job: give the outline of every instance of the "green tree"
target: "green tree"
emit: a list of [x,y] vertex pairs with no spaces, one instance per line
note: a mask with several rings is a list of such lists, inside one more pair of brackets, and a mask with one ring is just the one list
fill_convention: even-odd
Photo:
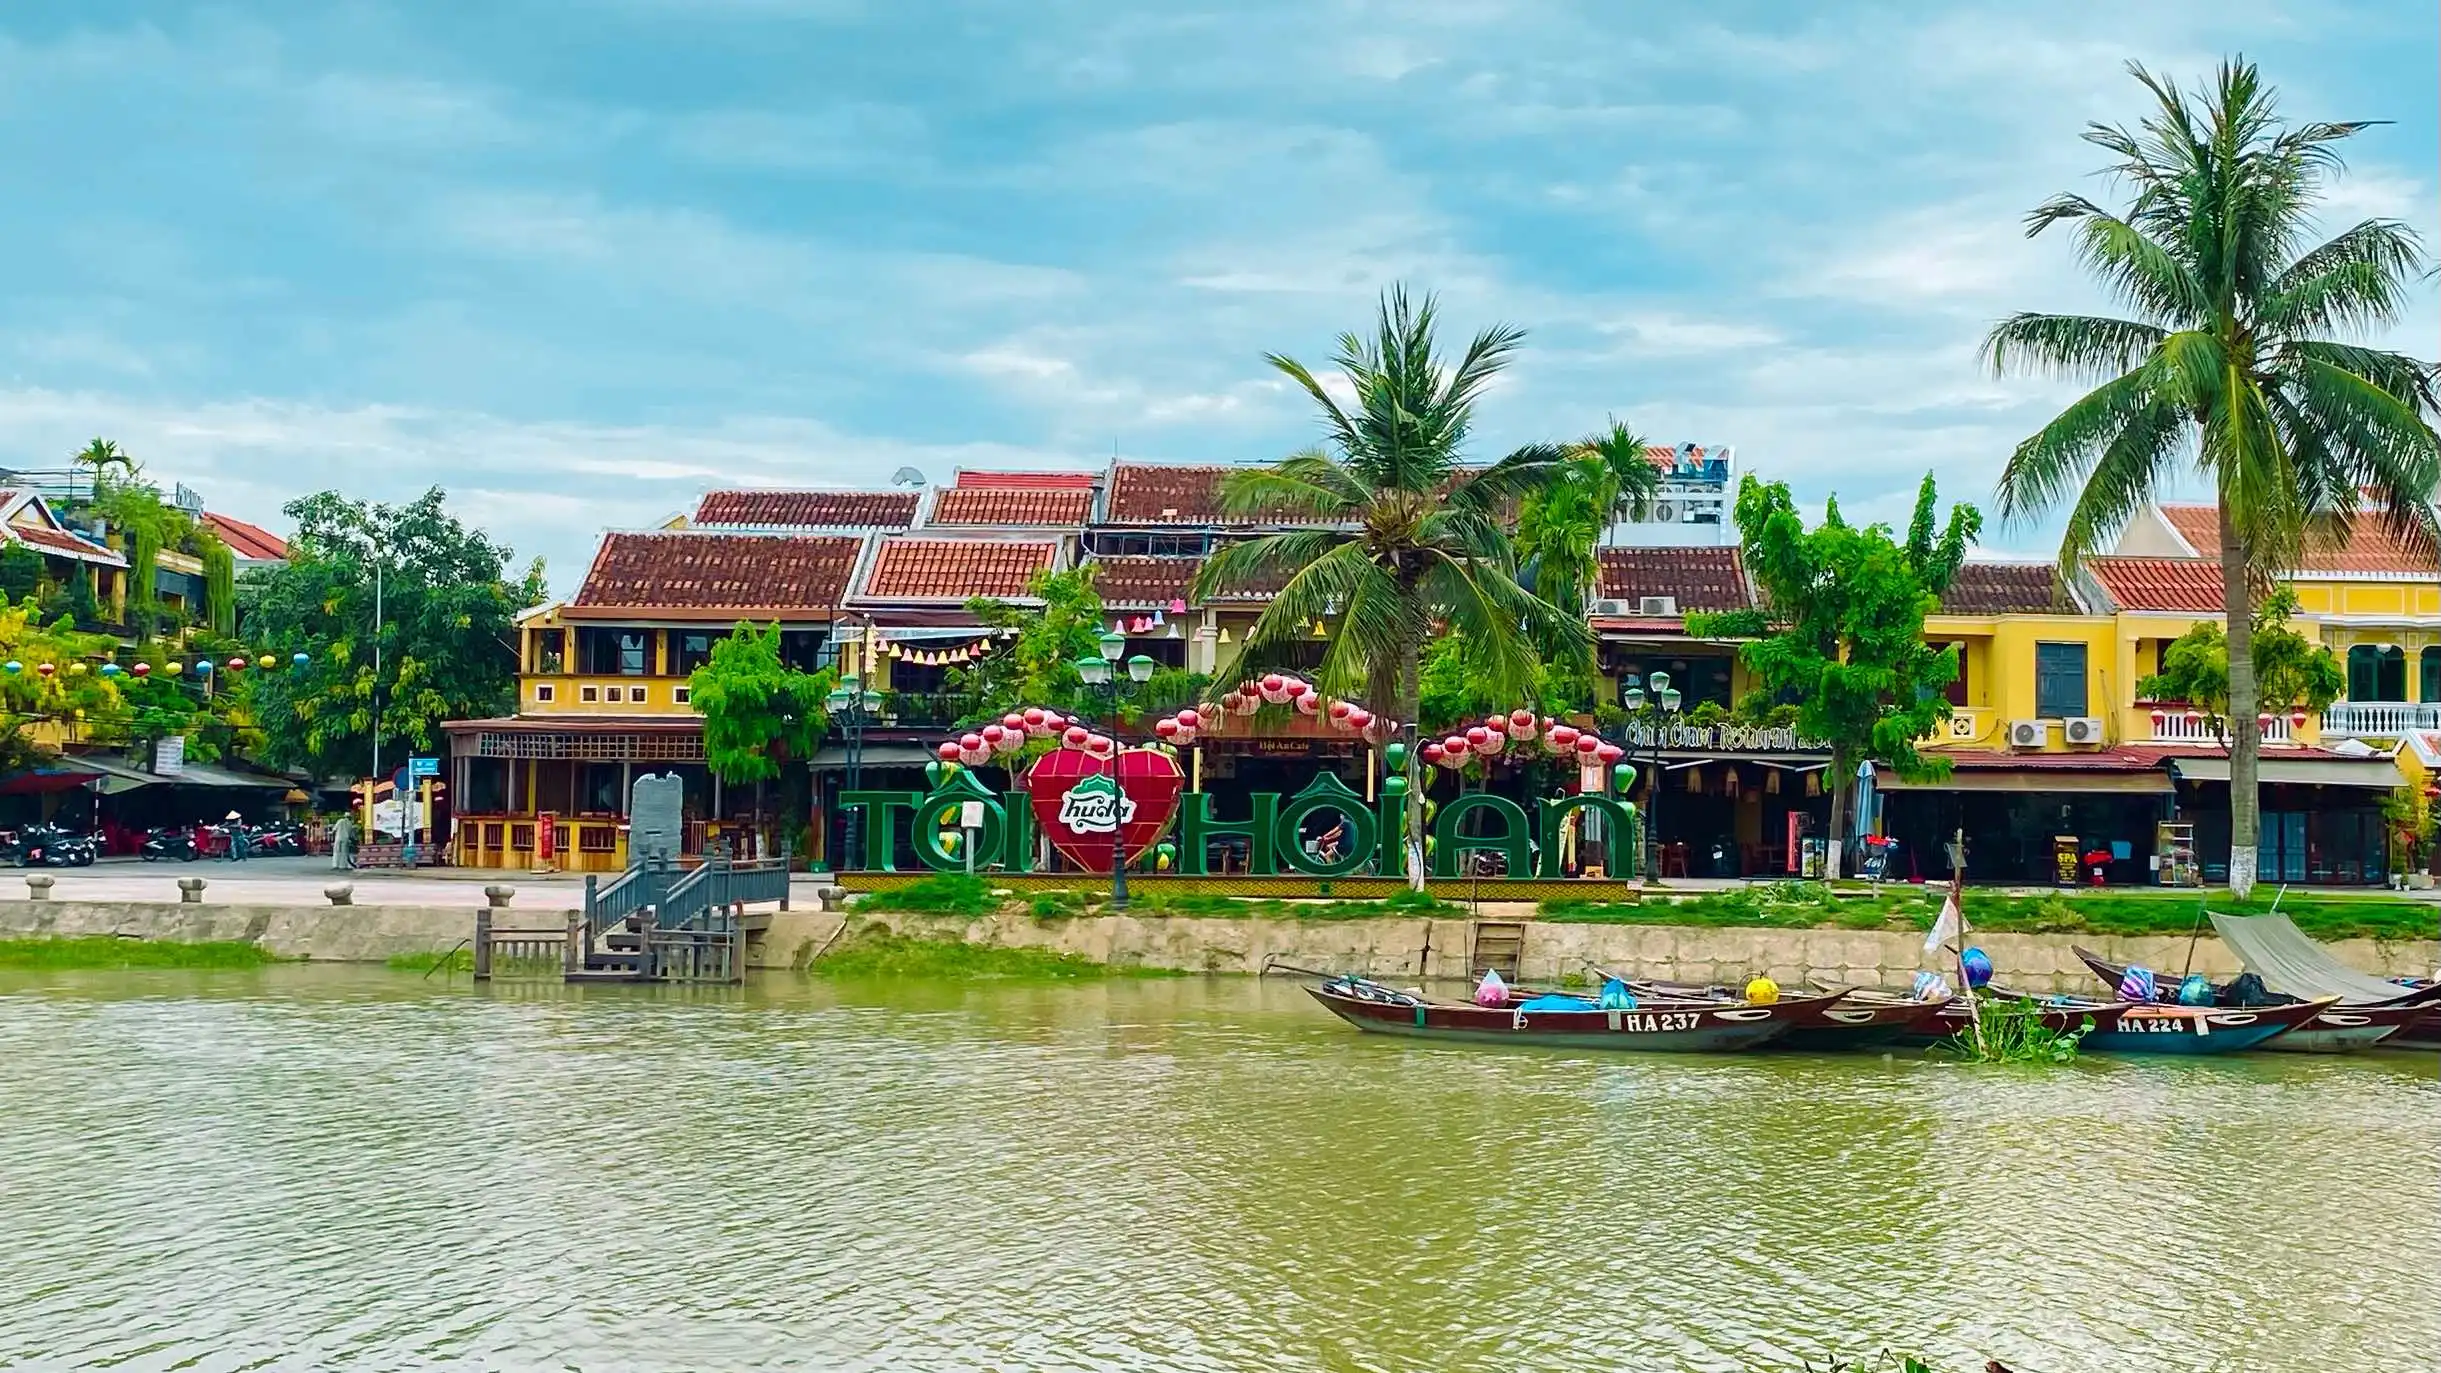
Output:
[[1904,543],[1884,525],[1850,526],[1830,499],[1822,522],[1808,531],[1784,482],[1762,483],[1750,474],[1742,480],[1735,508],[1744,561],[1765,601],[1761,610],[1687,616],[1690,636],[1744,638],[1739,654],[1762,684],[1740,708],[1756,716],[1793,701],[1799,734],[1825,742],[1832,752],[1828,775],[1832,801],[1830,858],[1837,872],[1859,764],[1870,759],[1909,780],[1931,780],[1947,774],[1947,761],[1920,753],[1916,745],[1951,714],[1943,691],[1958,675],[1956,647],[1933,648],[1924,641],[1924,623],[1962,564],[1982,521],[1973,505],[1956,505],[1941,519],[1934,478],[1925,476]]
[[1515,541],[1521,581],[1552,606],[1580,617],[1596,587],[1599,541],[1615,521],[1649,518],[1660,486],[1661,472],[1646,458],[1647,441],[1614,419],[1606,430],[1566,446],[1546,484],[1526,494],[1519,508]]
[[2219,518],[2225,633],[2230,652],[2232,888],[2242,896],[2253,884],[2258,833],[2258,691],[2249,639],[2256,595],[2271,578],[2294,568],[2308,539],[2346,528],[2370,491],[2392,525],[2426,549],[2434,545],[2433,489],[2441,454],[2430,420],[2435,408],[2432,368],[2416,359],[2345,340],[2400,321],[2425,262],[2417,236],[2397,221],[2364,219],[2317,246],[2307,246],[2326,178],[2343,168],[2336,145],[2369,126],[2367,121],[2284,123],[2252,64],[2224,62],[2211,86],[2191,94],[2133,65],[2156,108],[2136,129],[2093,124],[2084,138],[2120,159],[2109,170],[2134,192],[2124,214],[2077,195],[2056,196],[2029,215],[2028,235],[2070,224],[2084,265],[2132,311],[2130,319],[2025,313],[2006,319],[1989,334],[1984,351],[1995,370],[2063,375],[2100,383],[2014,451],[1999,484],[2000,513],[2015,520],[2070,505],[2060,560],[2070,570],[2190,464],[2213,487]]
[[[1207,560],[1194,583],[1198,599],[1241,584],[1285,579],[1220,678],[1227,681],[1264,665],[1326,616],[1337,620],[1318,674],[1323,691],[1362,699],[1412,730],[1418,716],[1421,649],[1435,633],[1452,628],[1468,637],[1473,662],[1487,689],[1508,699],[1524,699],[1537,687],[1541,650],[1578,653],[1591,637],[1582,613],[1563,612],[1520,586],[1504,517],[1530,492],[1546,485],[1567,455],[1551,445],[1524,448],[1477,472],[1461,466],[1478,398],[1514,355],[1524,333],[1504,325],[1485,329],[1451,362],[1437,353],[1435,304],[1394,287],[1382,300],[1374,339],[1343,334],[1334,359],[1355,400],[1345,409],[1303,364],[1276,354],[1267,360],[1308,394],[1321,410],[1328,444],[1265,467],[1232,472],[1222,484],[1219,503],[1234,516],[1270,513],[1315,521],[1315,527],[1263,536],[1222,549]],[[1412,774],[1421,762],[1409,752],[1409,869],[1413,883],[1422,884],[1422,789]]]
[[135,461],[112,441],[97,437],[71,456],[71,462],[88,471],[90,482],[88,489],[98,494],[103,474],[115,466],[132,479],[137,469]]
[[[2346,686],[2345,670],[2329,648],[2297,631],[2292,622],[2301,609],[2293,589],[2282,586],[2255,609],[2250,636],[2259,712],[2285,713],[2299,707],[2318,712],[2339,698]],[[2225,744],[2229,697],[2229,661],[2227,636],[2220,622],[2206,621],[2196,625],[2163,650],[2163,672],[2140,679],[2137,690],[2143,700],[2182,701],[2208,712]]]
[[0,548],[0,597],[11,605],[38,591],[44,574],[42,557],[26,544],[11,542]]
[[199,547],[205,582],[205,607],[211,632],[225,640],[236,636],[235,560],[233,553],[223,541],[208,531],[198,529],[194,535]]
[[756,814],[762,816],[764,783],[780,776],[789,761],[810,761],[829,727],[825,698],[839,678],[831,667],[810,674],[786,665],[780,652],[780,626],[761,627],[740,621],[731,633],[713,644],[709,657],[689,678],[689,704],[703,717],[705,758],[710,769],[728,782],[753,782],[756,787]]
[[[358,776],[372,763],[377,734],[385,770],[411,752],[431,752],[440,744],[443,721],[503,714],[514,708],[517,670],[516,615],[547,597],[541,561],[512,575],[509,549],[450,515],[438,487],[405,504],[368,503],[327,491],[292,501],[284,510],[297,527],[289,561],[246,579],[239,589],[251,634],[283,660],[300,651],[308,656],[303,668],[244,674],[247,704],[264,734],[263,757],[275,766],[302,768],[317,777]],[[376,623],[376,563],[380,576],[380,615]]]
[[1093,583],[1098,569],[1090,563],[1064,572],[1039,572],[1028,582],[1027,595],[1040,605],[1018,605],[988,597],[972,597],[965,608],[986,628],[1015,632],[997,639],[983,656],[950,674],[951,688],[965,698],[961,718],[970,723],[996,721],[1006,713],[1033,705],[1071,713],[1084,704],[1082,679],[1073,665],[1079,658],[1097,653],[1105,606]]

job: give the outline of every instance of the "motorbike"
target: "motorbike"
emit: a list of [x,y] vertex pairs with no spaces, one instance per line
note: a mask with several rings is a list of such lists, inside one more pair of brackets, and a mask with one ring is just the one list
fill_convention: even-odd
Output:
[[142,842],[139,849],[140,856],[147,862],[171,860],[186,862],[196,861],[200,856],[192,828],[153,829]]
[[22,849],[18,860],[23,866],[78,867],[93,865],[98,856],[98,843],[94,837],[53,826],[31,826],[20,835]]
[[304,854],[306,850],[301,832],[293,825],[273,824],[251,831],[253,854],[272,856],[292,856]]

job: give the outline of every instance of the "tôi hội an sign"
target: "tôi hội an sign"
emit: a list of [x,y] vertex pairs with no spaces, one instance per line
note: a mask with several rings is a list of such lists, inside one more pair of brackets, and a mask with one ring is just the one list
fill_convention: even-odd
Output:
[[[1044,754],[1027,772],[1022,786],[996,794],[970,770],[951,771],[929,791],[858,790],[841,793],[840,805],[862,813],[865,833],[892,838],[869,848],[882,870],[895,870],[890,856],[903,823],[920,863],[939,871],[998,869],[1021,873],[1035,869],[1038,836],[1083,872],[1109,872],[1115,845],[1124,844],[1129,864],[1138,864],[1174,833],[1176,871],[1206,876],[1218,841],[1243,853],[1243,871],[1257,875],[1293,873],[1320,878],[1406,875],[1410,850],[1407,779],[1393,774],[1369,801],[1325,769],[1296,794],[1253,793],[1238,799],[1243,815],[1220,816],[1209,793],[1186,790],[1174,756],[1158,749],[1132,747],[1103,758],[1068,749]],[[1595,790],[1516,801],[1490,792],[1467,793],[1440,803],[1425,828],[1431,876],[1460,877],[1478,854],[1496,855],[1506,875],[1560,878],[1572,847],[1613,875],[1628,875],[1635,867],[1637,814],[1634,805]],[[982,803],[982,825],[969,830],[961,825],[967,803]],[[1309,821],[1324,826],[1329,842],[1308,843]]]

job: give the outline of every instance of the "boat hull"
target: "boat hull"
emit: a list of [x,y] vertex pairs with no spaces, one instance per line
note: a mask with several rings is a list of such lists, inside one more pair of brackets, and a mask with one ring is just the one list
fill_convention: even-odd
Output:
[[[2399,1001],[2380,1004],[2334,1005],[2288,1033],[2274,1036],[2260,1046],[2268,1052],[2329,1053],[2352,1052],[2390,1041],[2394,1037],[2409,1034],[2416,1025],[2435,1016],[2428,993],[2404,993]],[[2105,985],[2116,989],[2127,969],[2079,947],[2076,954]],[[2299,998],[2278,1004],[2285,1007],[2301,1004]],[[2276,1009],[2280,1007],[2225,1008],[2230,1009]]]
[[2330,1006],[2328,1000],[2294,1005],[2245,1008],[2196,1008],[2145,1006],[2131,1008],[2108,1029],[2096,1029],[2080,1042],[2080,1051],[2108,1054],[2211,1055],[2246,1051],[2261,1047],[2301,1027]]
[[1452,1003],[1382,1000],[1336,992],[1330,984],[1306,989],[1326,1009],[1362,1032],[1441,1042],[1538,1046],[1611,1052],[1692,1053],[1735,1052],[1757,1047],[1797,1027],[1816,1023],[1837,997],[1813,998],[1764,1006],[1660,1003],[1624,1009],[1524,1011],[1516,1006],[1486,1007]]
[[1884,1004],[1847,1001],[1825,1011],[1822,1024],[1795,1028],[1767,1042],[1764,1047],[1774,1051],[1833,1052],[1892,1046],[1938,1022],[1948,1001]]

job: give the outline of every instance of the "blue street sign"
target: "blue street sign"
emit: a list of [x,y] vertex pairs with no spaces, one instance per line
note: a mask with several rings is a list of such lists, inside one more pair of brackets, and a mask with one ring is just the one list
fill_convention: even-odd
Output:
[[410,778],[438,777],[441,771],[439,757],[410,757],[408,771]]

